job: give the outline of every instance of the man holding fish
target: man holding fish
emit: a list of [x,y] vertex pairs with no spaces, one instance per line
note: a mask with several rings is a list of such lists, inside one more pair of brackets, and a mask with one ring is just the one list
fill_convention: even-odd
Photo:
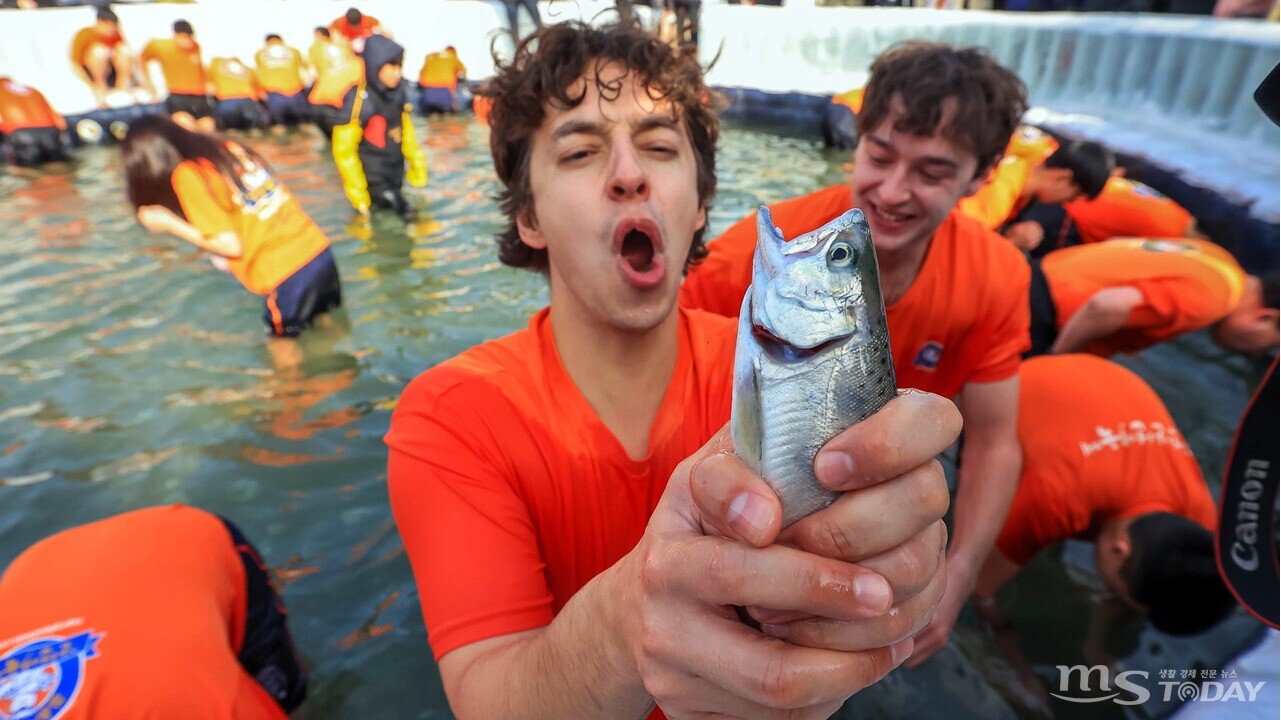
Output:
[[[828,717],[850,696],[904,661],[942,594],[947,490],[935,457],[959,432],[959,415],[950,402],[924,392],[889,393],[866,405],[867,420],[837,434],[806,465],[835,501],[783,529],[784,501],[736,454],[728,436],[735,327],[731,320],[676,307],[678,288],[686,265],[702,256],[706,213],[715,190],[716,116],[697,61],[630,26],[599,28],[568,22],[536,32],[492,80],[491,144],[508,224],[498,241],[504,263],[539,270],[550,279],[550,307],[533,316],[527,329],[467,351],[419,376],[403,393],[388,435],[390,500],[420,588],[425,623],[452,709],[458,718]],[[847,275],[875,267],[864,225],[820,230],[814,255]],[[844,279],[848,304],[830,309],[861,318],[880,312],[874,286]],[[807,348],[774,349],[808,363],[810,354],[863,341],[847,332]],[[773,418],[761,395],[756,416]]]
[[[787,238],[795,237],[856,207],[864,210],[876,251],[897,383],[955,399],[965,420],[965,438],[959,462],[951,546],[947,558],[947,591],[929,627],[917,637],[911,667],[943,648],[1002,526],[1016,490],[1022,458],[1016,436],[1019,357],[1029,346],[1029,266],[1013,246],[955,208],[960,199],[978,190],[1001,157],[1026,108],[1026,91],[1020,79],[979,50],[911,41],[889,49],[874,61],[858,120],[859,141],[850,184],[831,187],[771,206],[773,221]],[[747,217],[709,245],[708,259],[690,271],[681,292],[681,305],[735,315],[751,279],[752,256],[757,242],[756,222]]]

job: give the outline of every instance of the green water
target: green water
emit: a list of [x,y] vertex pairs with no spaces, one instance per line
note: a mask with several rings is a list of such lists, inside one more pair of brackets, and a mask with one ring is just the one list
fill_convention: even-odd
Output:
[[[56,531],[142,506],[182,501],[229,517],[255,542],[282,587],[295,639],[312,672],[311,696],[297,718],[450,718],[426,641],[414,583],[387,505],[383,436],[400,389],[419,372],[479,342],[517,330],[547,299],[542,278],[502,267],[495,258],[491,236],[500,227],[485,130],[468,119],[424,122],[431,174],[429,187],[415,196],[424,219],[408,231],[398,220],[379,218],[367,232],[349,225],[351,217],[325,142],[312,133],[250,140],[331,239],[342,274],[345,308],[297,342],[290,359],[262,337],[261,302],[173,238],[150,235],[137,226],[122,193],[117,149],[83,148],[73,165],[31,172],[0,169],[0,568],[31,543]],[[1200,336],[1127,362],[1157,386],[1212,478],[1220,474],[1232,432],[1258,368],[1223,356]],[[755,207],[842,180],[846,158],[805,139],[733,127],[725,135],[719,162],[721,191],[711,219],[713,235]],[[1001,668],[977,630],[960,629],[960,651],[863,697],[865,715],[990,716],[1007,701],[990,687]],[[1005,598],[1030,660],[1039,667],[1075,661],[1092,591],[1058,555],[1038,560]],[[1218,635],[1161,651],[1222,657],[1254,629],[1240,621]]]

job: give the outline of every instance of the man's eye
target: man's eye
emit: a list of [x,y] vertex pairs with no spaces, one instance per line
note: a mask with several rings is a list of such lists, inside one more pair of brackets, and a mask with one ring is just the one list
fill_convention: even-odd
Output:
[[591,156],[593,151],[590,149],[580,149],[568,153],[562,157],[562,162],[574,162],[584,160]]

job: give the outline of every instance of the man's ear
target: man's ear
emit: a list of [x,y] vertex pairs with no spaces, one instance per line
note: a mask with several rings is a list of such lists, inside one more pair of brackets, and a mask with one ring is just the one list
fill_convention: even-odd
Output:
[[997,162],[990,164],[985,168],[978,171],[973,179],[967,185],[962,197],[968,197],[972,196],[980,190],[990,179],[997,166],[1005,159],[1001,158]]
[[1123,561],[1131,556],[1132,550],[1132,542],[1127,528],[1124,532],[1118,533],[1110,539],[1108,548],[1109,552],[1114,553]]
[[1067,184],[1075,184],[1076,180],[1073,171],[1067,168],[1043,168],[1042,169],[1047,179],[1053,182]]
[[702,230],[706,226],[707,220],[707,210],[705,206],[699,209],[699,215],[695,231]]
[[521,241],[532,249],[541,250],[546,249],[547,244],[538,228],[537,221],[532,209],[527,209],[519,212],[516,217],[516,225]]

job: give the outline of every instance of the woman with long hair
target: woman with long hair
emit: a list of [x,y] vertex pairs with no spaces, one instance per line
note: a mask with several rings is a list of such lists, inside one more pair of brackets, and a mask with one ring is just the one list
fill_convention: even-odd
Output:
[[191,131],[162,116],[147,116],[132,123],[122,145],[129,200],[135,208],[140,225],[153,232],[166,232],[210,253],[213,265],[234,275],[250,291],[265,297],[264,321],[274,336],[294,336],[310,325],[314,317],[341,305],[339,276],[327,238],[255,153],[225,138]]

